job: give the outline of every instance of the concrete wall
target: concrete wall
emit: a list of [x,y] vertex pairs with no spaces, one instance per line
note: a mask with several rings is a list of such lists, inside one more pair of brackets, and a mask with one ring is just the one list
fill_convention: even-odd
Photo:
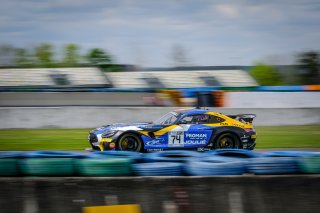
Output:
[[0,92],[0,107],[11,106],[121,106],[144,106],[144,96],[149,93],[131,92]]
[[[73,107],[0,107],[0,129],[19,128],[86,128],[97,127],[102,125],[114,123],[137,122],[146,122],[151,121],[176,108],[164,107]],[[262,109],[258,108],[254,109],[226,108],[211,108],[215,111],[228,114],[253,113],[257,115],[254,121],[255,125],[260,126],[285,125],[295,125],[320,124],[320,108],[282,109],[284,108],[276,109],[272,108]]]
[[[90,128],[112,123],[131,122],[143,122],[152,121],[167,112],[177,108],[163,107],[70,107],[0,107],[0,129],[17,128]],[[213,110],[219,112],[227,114],[253,113],[257,115],[256,119],[254,121],[255,125],[259,126],[276,125],[295,125],[320,124],[320,108],[293,108],[289,109],[283,108],[255,108],[251,109],[231,108],[213,108]]]
[[320,92],[255,92],[249,91],[251,92],[229,92],[225,93],[226,95],[226,106],[233,108],[313,108],[320,107]]
[[0,178],[1,189],[0,194],[0,205],[2,213],[60,213],[81,212],[82,207],[89,206],[105,205],[116,201],[120,204],[140,204],[144,213],[166,213],[169,208],[178,210],[170,212],[189,213],[265,213],[269,212],[276,213],[308,213],[319,212],[320,204],[319,200],[320,192],[320,175],[304,175],[284,176],[258,176],[192,177],[162,177],[94,178],[59,178],[55,177],[45,178]]
[[[151,93],[141,92],[0,92],[0,107],[13,106],[145,106],[146,104],[151,105],[152,100],[147,101],[150,97]],[[225,106],[232,108],[315,108],[320,107],[320,92],[225,92]],[[163,100],[163,104],[167,106],[173,106],[172,102],[166,99],[167,100]]]

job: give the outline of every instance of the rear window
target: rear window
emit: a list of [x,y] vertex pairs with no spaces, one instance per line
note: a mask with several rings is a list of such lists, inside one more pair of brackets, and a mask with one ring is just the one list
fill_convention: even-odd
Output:
[[226,120],[217,116],[210,116],[209,123],[220,123],[225,121]]

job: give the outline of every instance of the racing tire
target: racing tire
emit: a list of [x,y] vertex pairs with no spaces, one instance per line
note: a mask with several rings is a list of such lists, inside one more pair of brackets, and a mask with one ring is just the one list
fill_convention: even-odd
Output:
[[130,151],[141,152],[143,149],[143,144],[141,139],[137,134],[131,133],[124,133],[120,138],[117,143],[117,149],[123,151]]
[[215,149],[219,149],[228,148],[226,149],[233,148],[239,148],[240,146],[240,142],[239,138],[235,135],[231,133],[224,133],[220,135],[219,135],[217,139],[216,139],[214,143],[214,147]]

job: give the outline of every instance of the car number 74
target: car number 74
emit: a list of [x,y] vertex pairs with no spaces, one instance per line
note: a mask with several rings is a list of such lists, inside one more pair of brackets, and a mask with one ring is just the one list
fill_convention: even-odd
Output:
[[171,147],[177,147],[182,146],[183,148],[184,144],[184,132],[182,131],[175,131],[173,132],[169,132],[168,137],[168,145]]

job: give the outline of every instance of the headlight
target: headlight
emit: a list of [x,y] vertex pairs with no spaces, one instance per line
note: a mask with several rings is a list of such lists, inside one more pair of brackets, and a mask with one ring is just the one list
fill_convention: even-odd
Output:
[[110,131],[102,134],[103,139],[104,138],[111,137],[116,134],[117,131],[115,130],[111,131]]

